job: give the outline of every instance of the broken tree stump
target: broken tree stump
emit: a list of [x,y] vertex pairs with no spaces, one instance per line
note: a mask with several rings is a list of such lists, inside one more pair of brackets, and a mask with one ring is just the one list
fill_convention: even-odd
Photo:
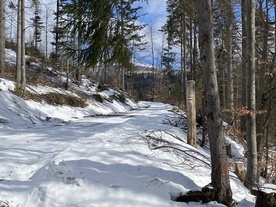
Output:
[[276,185],[275,185],[269,184],[271,185],[265,185],[263,188],[259,189],[256,202],[255,207],[275,207],[276,205]]
[[187,115],[188,121],[187,123],[188,127],[187,140],[188,144],[196,148],[197,146],[197,139],[196,134],[197,136],[196,121],[196,105],[195,98],[196,100],[195,93],[195,81],[193,80],[189,80],[187,83]]
[[241,181],[244,181],[245,177],[244,163],[242,162],[236,162],[235,165],[235,173],[239,178]]

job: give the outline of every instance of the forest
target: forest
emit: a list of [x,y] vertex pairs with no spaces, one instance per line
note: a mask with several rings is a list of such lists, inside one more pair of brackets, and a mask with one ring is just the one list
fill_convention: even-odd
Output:
[[[65,74],[64,88],[69,89],[69,80],[73,80],[76,84],[81,85],[83,75],[100,83],[100,87],[109,87],[119,89],[126,92],[137,100],[168,103],[178,107],[185,111],[188,105],[187,92],[187,83],[191,80],[195,81],[197,118],[202,119],[203,135],[207,132],[211,143],[212,171],[212,183],[216,191],[216,200],[229,206],[233,205],[229,188],[228,167],[223,165],[228,161],[223,150],[217,150],[224,144],[223,133],[246,141],[247,170],[245,178],[245,186],[252,190],[257,184],[260,174],[270,183],[275,183],[276,135],[276,0],[166,0],[166,18],[163,25],[158,31],[154,31],[152,23],[142,22],[149,15],[143,10],[152,0],[104,0],[98,1],[76,0],[59,0],[49,3],[36,0],[0,0],[0,76],[10,78],[16,82],[16,93],[22,96],[26,93],[26,85],[30,79],[28,75],[29,60],[26,59],[26,55],[42,62],[41,72],[50,66]],[[16,67],[11,69],[5,61],[5,47],[16,51]],[[156,39],[160,40],[157,47]],[[219,176],[213,172],[219,172]],[[216,181],[218,176],[220,181]]]

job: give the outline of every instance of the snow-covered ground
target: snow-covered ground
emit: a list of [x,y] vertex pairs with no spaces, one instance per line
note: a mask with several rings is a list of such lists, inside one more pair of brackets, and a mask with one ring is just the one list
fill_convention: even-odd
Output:
[[[207,150],[199,147],[195,149],[186,144],[186,135],[181,129],[163,124],[165,118],[175,116],[171,111],[172,106],[161,103],[144,102],[139,104],[130,101],[130,106],[116,103],[109,105],[90,102],[87,108],[73,108],[65,106],[51,106],[45,103],[37,103],[33,101],[25,101],[12,94],[8,89],[14,89],[14,83],[1,78],[0,83],[0,134],[1,138],[0,149],[1,166],[0,171],[0,206],[5,204],[16,207],[112,207],[133,206],[142,207],[188,206],[224,206],[213,202],[207,204],[195,203],[180,203],[173,201],[176,197],[190,190],[198,190],[210,182],[210,158]],[[239,207],[253,207],[255,199],[234,175],[231,179],[231,185],[234,195]],[[185,153],[166,148],[156,149],[164,144],[170,144],[182,149]],[[116,112],[124,112],[117,116],[92,116],[99,113],[106,114],[112,114]],[[45,93],[52,88],[36,88],[33,85],[32,89]],[[174,137],[182,138],[182,142]]]
[[[88,96],[97,94],[104,98],[104,102],[98,102],[92,99],[87,100],[87,107],[83,108],[64,106],[53,106],[44,102],[38,103],[31,100],[26,101],[9,92],[15,88],[15,84],[11,81],[0,78],[0,176],[0,207],[136,207],[163,207],[174,206],[185,207],[210,206],[218,207],[223,205],[212,202],[204,204],[194,202],[186,203],[174,202],[175,198],[191,190],[199,190],[210,182],[210,156],[207,148],[193,148],[186,144],[186,133],[179,128],[164,124],[168,117],[173,119],[176,115],[171,111],[172,106],[167,104],[148,102],[137,103],[127,98],[124,104],[115,99],[109,99],[119,94],[113,90],[107,90],[97,93],[97,86],[93,85],[88,79],[83,79],[83,85],[78,87],[72,83],[71,87],[84,93]],[[254,207],[255,199],[236,177],[231,173],[231,185],[234,199],[238,202],[238,207]],[[67,94],[73,96],[78,95],[61,89],[37,85],[39,86],[28,86],[27,90],[32,93],[44,94],[49,93]],[[242,147],[229,139],[236,157],[243,156]],[[11,64],[15,63],[15,52],[6,49],[7,62]],[[174,148],[169,148],[165,146],[173,146]]]

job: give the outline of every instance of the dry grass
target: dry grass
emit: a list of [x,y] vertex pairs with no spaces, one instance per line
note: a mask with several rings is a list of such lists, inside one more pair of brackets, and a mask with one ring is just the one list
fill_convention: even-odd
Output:
[[37,102],[45,102],[51,105],[64,105],[74,107],[81,107],[83,108],[87,106],[85,99],[67,94],[57,93],[52,92],[45,94],[40,94],[30,93],[29,91],[25,91],[24,94],[22,94],[17,90],[13,91],[12,91],[15,95],[19,96],[26,100],[33,100]]
[[[16,91],[12,91],[15,95],[19,96],[26,100],[33,100],[37,102],[45,102],[52,105],[65,105],[73,107],[81,107],[83,108],[87,106],[86,100],[87,99],[79,95],[79,97],[67,94],[57,93],[52,92],[45,94],[40,94],[30,93],[29,91],[25,90],[23,95],[19,90],[14,90]],[[55,88],[64,88],[63,84],[54,79],[58,79],[58,77],[48,76],[46,70],[41,69],[41,67],[36,68],[32,67],[28,67],[30,68],[26,68],[26,74],[27,84],[30,85],[37,85],[39,84],[45,86],[49,86]],[[7,64],[6,63],[6,68],[1,75],[1,77],[14,81],[15,81],[16,77],[16,71],[15,66]]]

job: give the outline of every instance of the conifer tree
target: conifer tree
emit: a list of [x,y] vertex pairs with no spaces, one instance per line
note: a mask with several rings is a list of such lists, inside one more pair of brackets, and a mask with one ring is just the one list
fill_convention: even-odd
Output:
[[168,17],[167,21],[162,30],[167,34],[167,38],[168,44],[176,46],[180,46],[180,53],[181,77],[182,98],[185,104],[186,100],[186,85],[187,81],[186,64],[186,58],[187,60],[186,51],[187,50],[186,45],[187,41],[186,40],[186,27],[187,29],[186,12],[185,10],[186,6],[186,1],[184,0],[168,0],[167,3],[167,7]]
[[56,24],[52,32],[54,35],[54,42],[51,42],[51,44],[55,46],[55,57],[57,61],[59,57],[62,49],[62,43],[61,43],[65,37],[65,33],[63,27],[62,29],[64,19],[63,12],[63,7],[66,2],[66,0],[57,0],[57,6],[55,14],[54,12],[56,23]]
[[118,64],[121,69],[122,84],[121,85],[122,89],[124,89],[124,70],[127,68],[131,68],[132,46],[134,45],[130,45],[134,42],[137,43],[141,41],[142,36],[141,36],[136,32],[144,27],[143,25],[138,25],[134,22],[137,20],[138,16],[137,12],[142,7],[133,7],[133,4],[138,0],[117,0],[114,5],[115,7],[113,12],[113,16],[110,23],[112,25],[112,29],[113,33],[110,42],[112,53],[110,60],[112,62]]
[[38,49],[38,43],[42,41],[41,38],[41,31],[43,22],[42,21],[40,16],[39,15],[39,2],[35,2],[34,8],[35,6],[35,13],[34,11],[35,16],[31,18],[33,27],[34,27],[34,47],[37,51]]
[[133,43],[138,46],[142,39],[142,36],[137,33],[144,27],[140,25],[136,25],[135,21],[137,20],[139,7],[133,7],[134,3],[141,0],[133,0],[129,1],[125,0],[111,0],[93,1],[79,0],[74,3],[68,1],[63,8],[63,15],[67,16],[74,16],[74,18],[65,20],[64,26],[61,28],[76,34],[81,34],[82,47],[81,52],[67,46],[65,49],[72,55],[75,53],[80,52],[79,59],[87,66],[94,66],[99,63],[110,64],[116,64],[123,68],[128,68],[131,64],[131,47],[133,47]]
[[165,68],[167,70],[172,70],[173,68],[173,66],[172,66],[175,60],[175,52],[172,51],[172,48],[169,44],[167,47],[163,49],[164,51],[161,58],[162,58],[162,64]]
[[180,57],[181,77],[182,99],[185,104],[186,100],[186,87],[188,79],[195,79],[196,54],[197,54],[196,50],[197,44],[195,16],[195,2],[190,0],[167,0],[167,9],[168,16],[166,24],[163,26],[162,30],[167,36],[167,40],[171,46],[175,46],[180,48]]

